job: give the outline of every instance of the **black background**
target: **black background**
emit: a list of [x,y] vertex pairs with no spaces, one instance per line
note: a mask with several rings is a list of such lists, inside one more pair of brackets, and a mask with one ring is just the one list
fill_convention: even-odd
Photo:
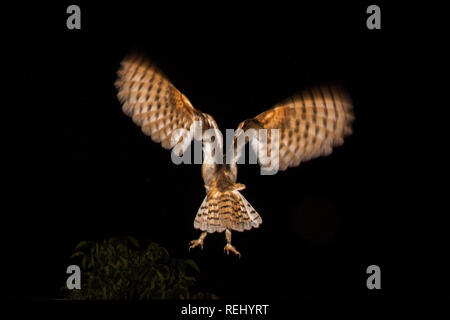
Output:
[[[59,298],[74,247],[80,240],[97,240],[112,236],[133,235],[142,241],[152,240],[167,248],[172,256],[195,259],[201,268],[201,289],[229,298],[369,297],[387,295],[442,295],[446,289],[444,281],[444,234],[433,232],[437,220],[425,211],[413,211],[395,203],[405,190],[398,182],[404,178],[398,169],[406,164],[397,159],[400,152],[398,129],[393,120],[394,105],[388,96],[397,90],[406,95],[414,92],[405,83],[395,83],[389,75],[401,72],[403,56],[396,56],[400,64],[393,64],[387,47],[391,13],[388,8],[382,8],[383,30],[367,30],[366,24],[368,4],[307,2],[289,6],[267,2],[179,4],[133,3],[128,1],[120,4],[76,3],[81,7],[82,30],[68,30],[66,9],[71,3],[27,5],[8,8],[5,23],[8,27],[6,71],[10,72],[13,86],[7,89],[6,112],[1,124],[7,131],[4,149],[8,155],[6,170],[5,214],[10,220],[2,226],[8,235],[5,245],[8,255],[7,296],[15,298]],[[257,165],[239,166],[238,181],[248,186],[243,194],[262,216],[264,222],[259,229],[233,235],[233,243],[242,254],[241,259],[223,254],[224,234],[208,235],[203,252],[197,249],[188,252],[188,241],[198,237],[199,231],[193,229],[193,219],[205,195],[199,165],[173,165],[169,153],[148,138],[122,113],[113,84],[121,60],[132,48],[140,48],[158,63],[178,89],[188,96],[195,107],[214,116],[221,129],[236,128],[240,121],[254,116],[303,87],[329,81],[342,82],[351,94],[355,108],[354,134],[328,157],[314,160],[273,176],[261,176]],[[366,268],[372,264],[380,265],[382,272],[382,291],[368,291]],[[428,169],[418,170],[414,179],[428,184],[428,195],[439,196],[430,189],[436,176],[449,173],[428,165]],[[415,201],[412,193],[403,199]]]

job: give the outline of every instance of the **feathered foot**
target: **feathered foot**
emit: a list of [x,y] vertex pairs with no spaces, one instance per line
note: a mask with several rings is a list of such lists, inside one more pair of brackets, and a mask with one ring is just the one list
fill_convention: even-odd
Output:
[[198,239],[190,241],[189,244],[190,244],[189,249],[194,248],[200,245],[201,249],[203,249],[204,240],[207,234],[206,230],[205,232],[202,233]]
[[231,244],[231,231],[228,230],[228,228],[225,232],[227,243],[224,248],[224,252],[226,252],[228,256],[229,252],[230,251],[239,256],[240,259],[241,255],[239,251]]

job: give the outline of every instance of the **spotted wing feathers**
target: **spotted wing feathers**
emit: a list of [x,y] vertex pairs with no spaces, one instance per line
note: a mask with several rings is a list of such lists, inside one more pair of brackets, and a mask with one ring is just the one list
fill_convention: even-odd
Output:
[[[180,156],[189,146],[193,138],[193,133],[190,129],[193,121],[201,121],[204,129],[216,126],[215,121],[209,116],[194,108],[190,102],[181,92],[177,90],[162,72],[141,53],[133,53],[124,58],[117,73],[118,77],[115,85],[118,90],[118,98],[123,105],[122,109],[126,115],[130,116],[146,135],[150,136],[154,142],[161,143],[164,148],[169,149],[173,148],[175,144],[181,143]],[[182,134],[179,128],[187,129]]]
[[290,167],[298,166],[302,162],[321,156],[330,154],[333,147],[341,145],[345,137],[352,133],[351,123],[354,119],[352,103],[348,94],[338,86],[318,86],[301,92],[295,95],[253,118],[242,122],[238,127],[244,132],[249,129],[267,129],[267,144],[258,143],[262,142],[257,139],[258,157],[260,163],[266,163],[267,159],[263,159],[264,155],[271,156],[272,143],[274,139],[271,135],[271,129],[279,129],[279,169],[283,171]]

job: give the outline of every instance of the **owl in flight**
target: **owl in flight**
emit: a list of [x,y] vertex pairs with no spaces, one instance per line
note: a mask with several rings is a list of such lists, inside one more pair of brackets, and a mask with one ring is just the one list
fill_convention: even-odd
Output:
[[[350,135],[352,131],[351,124],[354,119],[351,100],[344,90],[338,86],[324,85],[304,90],[254,117],[240,123],[234,141],[245,141],[234,145],[234,151],[238,156],[244,149],[245,143],[249,142],[255,148],[266,151],[257,153],[258,163],[263,167],[268,165],[262,155],[268,155],[274,150],[275,140],[278,148],[277,167],[283,171],[290,167],[298,166],[302,162],[324,155],[330,155],[333,147],[341,145],[345,136]],[[194,138],[191,133],[175,137],[175,133],[179,128],[189,130],[193,122],[200,123],[203,131],[210,129],[220,132],[213,117],[194,108],[186,96],[179,91],[150,60],[140,53],[132,53],[122,60],[115,85],[118,91],[118,98],[123,105],[123,110],[154,142],[158,142],[166,149],[173,149],[178,144],[180,156],[188,148]],[[202,230],[199,238],[190,242],[189,249],[198,246],[202,247],[207,233],[221,232],[225,231],[226,241],[224,252],[241,255],[231,243],[231,231],[243,231],[258,228],[262,221],[260,216],[239,191],[245,189],[245,185],[237,182],[237,161],[220,161],[220,163],[204,160],[213,158],[211,142],[203,141],[202,145],[204,157],[202,167],[202,175],[206,191],[206,196],[198,211],[194,221],[194,228]],[[251,129],[257,130],[264,129],[278,129],[278,139],[271,138],[272,134],[268,134],[264,141],[258,134],[242,139],[237,138]],[[223,141],[217,141],[220,149],[223,145]]]

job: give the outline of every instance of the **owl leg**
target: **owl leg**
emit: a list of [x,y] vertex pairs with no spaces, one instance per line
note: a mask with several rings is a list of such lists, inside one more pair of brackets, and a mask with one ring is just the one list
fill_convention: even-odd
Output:
[[203,242],[206,236],[207,236],[207,231],[203,232],[202,233],[198,239],[190,241],[189,251],[192,247],[193,248],[197,246],[200,245],[201,249],[203,249]]
[[227,243],[224,248],[224,251],[227,252],[227,256],[229,253],[229,251],[233,251],[232,252],[240,257],[241,255],[231,243],[231,231],[228,229],[227,228],[225,232],[226,238]]

